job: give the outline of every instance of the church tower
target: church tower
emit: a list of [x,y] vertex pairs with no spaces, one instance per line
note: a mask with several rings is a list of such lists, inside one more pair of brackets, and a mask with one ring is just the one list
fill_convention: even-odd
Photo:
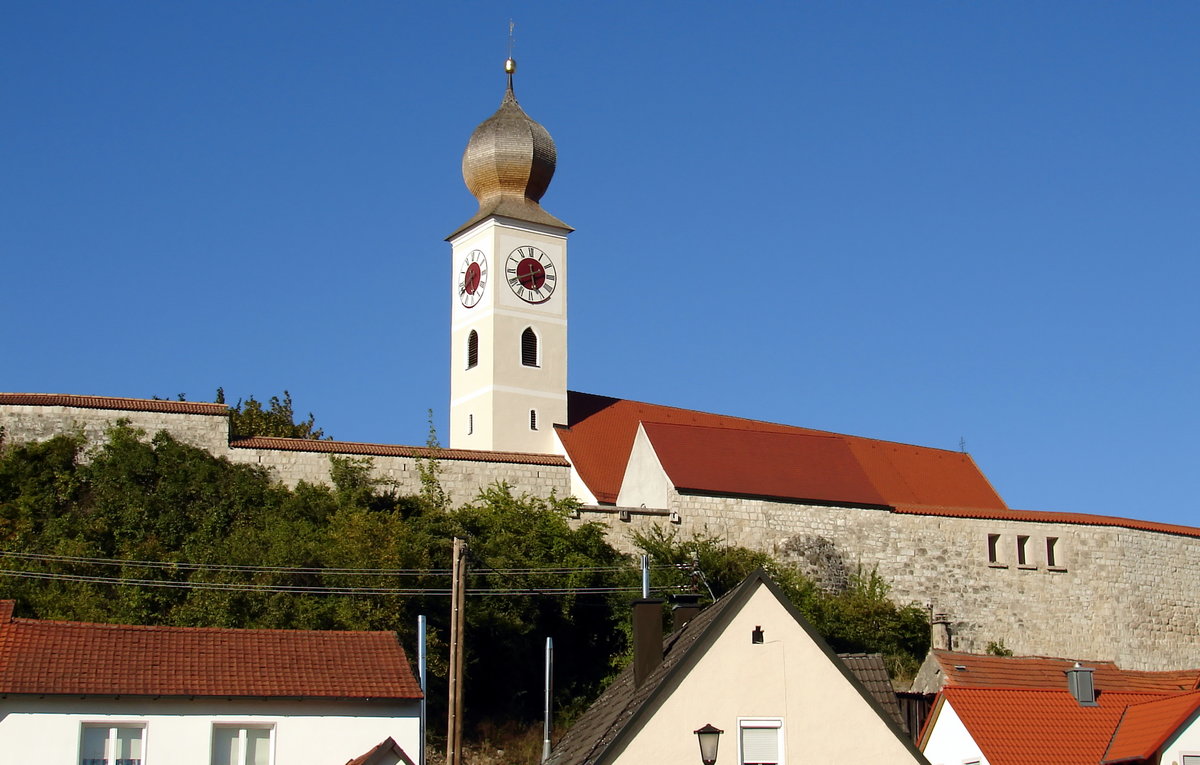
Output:
[[447,238],[451,245],[452,285],[450,448],[557,454],[561,449],[552,426],[567,423],[567,235],[574,229],[544,210],[538,203],[548,187],[556,166],[556,148],[547,130],[523,112],[513,92],[514,60],[505,61],[508,85],[499,109],[475,129],[463,154],[462,169],[465,184],[479,202],[479,212]]

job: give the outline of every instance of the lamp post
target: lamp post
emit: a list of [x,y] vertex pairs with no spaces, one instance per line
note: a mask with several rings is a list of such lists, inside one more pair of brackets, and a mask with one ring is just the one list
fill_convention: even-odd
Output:
[[703,765],[715,765],[717,759],[717,755],[719,738],[723,731],[710,724],[706,724],[702,727],[694,731],[698,739]]

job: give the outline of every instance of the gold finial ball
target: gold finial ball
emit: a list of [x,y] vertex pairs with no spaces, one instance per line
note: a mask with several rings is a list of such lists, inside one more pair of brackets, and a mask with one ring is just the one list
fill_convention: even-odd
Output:
[[505,72],[510,75],[514,74],[516,70],[516,60],[510,57],[505,60],[504,68]]

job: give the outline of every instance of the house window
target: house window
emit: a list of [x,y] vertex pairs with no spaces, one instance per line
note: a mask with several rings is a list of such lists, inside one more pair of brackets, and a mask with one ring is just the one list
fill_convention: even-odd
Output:
[[783,762],[781,754],[783,748],[781,743],[782,721],[778,719],[744,719],[739,721],[739,764],[744,765],[778,765]]
[[529,414],[530,422],[530,429],[534,431],[538,430],[537,419],[537,413],[535,409],[531,409]]
[[1200,754],[1185,754],[1181,756],[1181,765],[1200,765]]
[[532,328],[526,328],[523,332],[521,338],[521,358],[523,366],[534,367],[539,366],[538,362],[539,358],[538,353],[538,338]]
[[469,435],[473,434],[474,430],[473,414],[468,414],[467,433]]
[[1024,566],[1028,565],[1027,554],[1028,543],[1029,537],[1024,535],[1017,535],[1017,560],[1018,566]]
[[1054,537],[1046,537],[1046,563],[1048,567],[1054,567],[1058,566],[1056,554],[1056,549],[1058,538]]
[[271,765],[271,748],[273,728],[261,726],[213,726],[212,765]]
[[478,365],[479,339],[478,334],[474,329],[468,334],[467,347],[467,368],[469,369]]
[[83,724],[82,731],[80,753],[80,765],[141,765],[142,761],[143,738],[144,728],[140,726],[100,724]]
[[989,564],[999,564],[999,552],[998,550],[1000,538],[1000,534],[988,534],[987,542],[988,546],[987,552]]

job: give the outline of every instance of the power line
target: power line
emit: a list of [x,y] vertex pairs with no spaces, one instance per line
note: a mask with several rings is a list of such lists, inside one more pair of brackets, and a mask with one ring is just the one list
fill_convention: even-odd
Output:
[[[65,582],[183,589],[284,594],[337,595],[370,595],[447,596],[451,594],[450,588],[424,588],[346,587],[208,582],[151,580],[0,569],[0,576]],[[468,588],[466,593],[478,596],[557,595],[600,594],[639,591],[639,586],[557,587],[524,588],[518,587],[481,588]],[[673,590],[683,588],[674,586],[656,589]]]

